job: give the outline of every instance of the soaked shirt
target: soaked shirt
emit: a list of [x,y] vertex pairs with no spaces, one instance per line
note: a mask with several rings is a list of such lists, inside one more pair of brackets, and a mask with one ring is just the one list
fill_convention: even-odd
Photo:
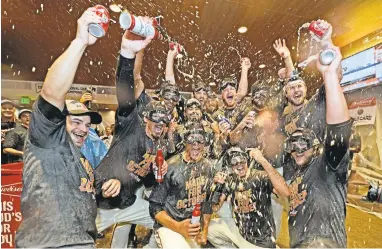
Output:
[[[192,212],[197,203],[202,203],[202,214],[211,214],[212,210],[211,203],[208,201],[209,197],[209,190],[211,186],[214,173],[213,172],[213,167],[207,159],[203,158],[201,161],[193,163],[187,163],[183,158],[183,154],[178,154],[168,160],[168,171],[164,178],[164,182],[155,184],[149,199],[150,203],[150,214],[155,220],[155,215],[161,211],[165,211],[172,218],[177,221],[181,221],[192,217]],[[158,228],[162,226],[157,221],[153,228]]]
[[93,247],[97,234],[95,221],[97,213],[95,196],[97,188],[99,194],[102,180],[94,176],[91,165],[83,159],[79,150],[73,143],[66,129],[66,106],[63,112],[39,96],[34,105],[27,137],[24,149],[23,188],[21,196],[21,210],[23,219],[16,233],[16,247],[31,247],[35,248],[69,246],[75,247],[79,245]]
[[293,112],[290,108],[286,107],[283,116],[283,129],[285,133],[289,136],[298,128],[308,128],[314,131],[318,138],[321,143],[324,141],[326,122],[326,109],[325,86],[323,85],[313,97],[308,101],[304,105],[301,109]]
[[97,173],[104,178],[114,178],[120,180],[121,184],[120,194],[116,197],[106,198],[99,196],[98,201],[99,208],[108,209],[118,208],[122,209],[131,206],[136,200],[136,191],[143,185],[148,188],[154,185],[155,179],[152,167],[155,160],[157,149],[162,148],[165,157],[167,143],[164,139],[152,140],[146,134],[145,127],[140,116],[150,99],[144,91],[138,99],[135,101],[133,72],[135,59],[128,59],[120,56],[116,75],[118,108],[116,115],[115,131],[113,139],[108,152],[96,170]]
[[290,193],[289,201],[290,206],[289,215],[289,225],[290,247],[296,247],[306,246],[315,239],[323,238],[331,240],[335,242],[337,247],[347,247],[347,240],[345,226],[346,211],[347,175],[349,163],[349,158],[348,147],[351,130],[352,120],[347,122],[335,125],[328,125],[327,130],[328,135],[326,139],[323,153],[314,159],[311,163],[295,172],[289,187]]
[[227,184],[227,195],[232,195],[231,199],[235,222],[240,232],[244,239],[253,244],[262,247],[275,248],[275,224],[273,216],[271,201],[271,196],[273,189],[271,182],[266,172],[251,168],[247,179],[243,181],[235,177]]

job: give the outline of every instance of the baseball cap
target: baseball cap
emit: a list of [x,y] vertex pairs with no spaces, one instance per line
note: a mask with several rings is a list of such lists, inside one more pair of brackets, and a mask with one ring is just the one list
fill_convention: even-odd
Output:
[[266,85],[263,85],[261,81],[261,83],[259,82],[255,82],[251,87],[251,94],[253,97],[255,93],[259,91],[264,90],[269,92],[270,91],[270,87]]
[[102,121],[102,117],[99,113],[94,111],[90,111],[84,104],[76,100],[67,100],[65,101],[67,109],[69,113],[67,114],[77,116],[82,116],[86,115],[90,116],[92,125],[93,124],[100,124]]
[[1,101],[1,105],[6,104],[12,104],[14,106],[16,105],[11,101],[7,99],[5,99]]
[[33,112],[29,109],[24,109],[20,110],[18,117],[20,120],[22,113],[27,112],[31,113]]
[[226,77],[228,78],[225,78],[220,82],[219,87],[219,91],[223,91],[228,85],[230,85],[236,88],[237,88],[237,80],[231,77]]
[[200,109],[201,109],[201,105],[199,101],[198,100],[194,98],[191,98],[187,100],[186,103],[186,108],[191,108],[189,107],[195,106]]
[[193,91],[196,92],[203,90],[208,92],[211,89],[202,81],[198,81],[192,85]]
[[170,123],[172,116],[171,118],[171,114],[167,108],[162,102],[158,101],[151,101],[145,108],[143,112],[144,117],[145,117],[152,121],[157,123],[162,122],[166,123],[166,124]]

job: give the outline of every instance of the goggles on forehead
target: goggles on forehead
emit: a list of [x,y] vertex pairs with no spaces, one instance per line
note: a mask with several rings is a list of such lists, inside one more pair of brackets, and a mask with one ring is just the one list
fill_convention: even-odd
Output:
[[171,119],[171,115],[163,111],[153,110],[155,111],[150,111],[147,116],[147,118],[153,122],[158,123],[162,122],[166,124],[170,123]]
[[201,134],[195,133],[191,134],[190,134],[185,137],[185,142],[188,144],[204,144],[206,141],[205,137]]

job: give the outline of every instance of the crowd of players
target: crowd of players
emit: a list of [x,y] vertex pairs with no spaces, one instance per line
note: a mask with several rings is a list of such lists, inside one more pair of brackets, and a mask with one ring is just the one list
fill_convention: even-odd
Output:
[[[16,234],[16,246],[21,247],[93,247],[97,234],[114,224],[125,222],[142,225],[155,230],[149,247],[176,248],[200,247],[209,243],[215,247],[230,247],[249,248],[260,247],[275,248],[280,221],[283,199],[288,201],[290,247],[315,247],[315,243],[333,244],[337,247],[346,247],[345,215],[346,189],[349,160],[348,146],[352,123],[340,85],[342,57],[339,48],[331,44],[331,29],[323,40],[335,51],[336,57],[330,65],[322,65],[318,60],[317,67],[322,76],[323,84],[311,99],[306,99],[307,87],[303,79],[296,73],[285,41],[277,40],[274,44],[275,51],[284,59],[285,67],[278,72],[279,80],[271,84],[267,80],[255,82],[249,92],[248,73],[252,65],[248,58],[242,58],[240,82],[228,76],[218,83],[223,106],[219,107],[217,97],[202,80],[193,83],[193,98],[184,99],[179,92],[174,75],[174,63],[178,49],[168,50],[165,81],[153,97],[148,95],[140,75],[145,48],[152,42],[150,37],[140,40],[130,40],[128,31],[123,35],[116,73],[116,89],[118,105],[113,136],[109,149],[97,167],[89,162],[80,150],[88,136],[91,124],[100,124],[103,118],[96,112],[89,110],[79,101],[64,99],[72,83],[79,63],[87,46],[94,44],[97,39],[88,33],[88,25],[100,21],[90,7],[78,20],[77,35],[65,52],[53,63],[46,77],[41,93],[33,107],[24,149],[23,190],[21,200],[23,220]],[[162,150],[166,159],[162,169],[164,180],[161,184],[155,181],[155,157],[158,149]],[[197,204],[201,204],[201,222],[191,223],[192,211]],[[114,241],[125,241],[128,236],[122,229],[114,233]],[[152,192],[145,197],[142,193],[143,188]],[[146,22],[150,22],[150,18],[141,18]]]

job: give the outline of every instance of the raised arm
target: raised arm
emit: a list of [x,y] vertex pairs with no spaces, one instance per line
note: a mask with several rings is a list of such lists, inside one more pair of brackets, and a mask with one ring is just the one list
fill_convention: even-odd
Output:
[[335,58],[329,66],[322,65],[318,59],[317,62],[317,69],[321,72],[324,82],[325,87],[326,103],[326,120],[328,124],[337,124],[342,123],[350,119],[346,101],[340,84],[340,79],[342,71],[341,64],[342,56],[339,48],[332,45],[330,48],[335,52]]
[[[120,57],[116,73],[116,88],[118,104],[118,115],[123,116],[127,116],[134,108],[136,104],[136,91],[134,81],[134,69],[136,57],[139,51],[143,50],[151,41],[152,37],[149,37],[144,40],[128,40],[128,31],[126,31],[122,38]],[[143,56],[140,55],[137,57],[138,61],[142,60]],[[149,22],[149,18],[143,19],[147,22]]]
[[144,50],[141,50],[136,54],[134,70],[134,75],[135,93],[135,99],[138,99],[141,94],[145,88],[144,83],[142,80],[141,74],[142,64],[143,64]]
[[88,32],[88,26],[92,23],[100,23],[101,18],[94,13],[94,8],[89,8],[84,13],[77,21],[77,33],[75,38],[67,49],[54,63],[49,70],[44,82],[41,95],[45,100],[62,111],[64,107],[65,96],[72,84],[80,61],[87,46],[95,43],[97,39]]
[[240,103],[247,94],[248,92],[248,72],[251,66],[251,63],[249,58],[245,57],[241,59],[241,76],[237,92],[237,102]]
[[267,173],[272,185],[275,192],[282,197],[287,197],[290,195],[288,186],[287,185],[284,178],[280,175],[280,174],[268,161],[262,154],[260,150],[256,148],[257,149],[251,149],[249,155],[250,153],[250,157],[257,161],[264,169]]
[[277,39],[273,45],[273,46],[277,53],[283,58],[287,72],[287,79],[289,76],[294,70],[295,69],[293,63],[291,56],[290,51],[286,45],[286,43],[284,39],[281,41],[281,39]]
[[168,84],[176,85],[174,71],[174,61],[176,57],[178,54],[178,47],[181,46],[180,44],[176,43],[170,43],[170,47],[167,56],[165,74],[165,79],[170,83]]

